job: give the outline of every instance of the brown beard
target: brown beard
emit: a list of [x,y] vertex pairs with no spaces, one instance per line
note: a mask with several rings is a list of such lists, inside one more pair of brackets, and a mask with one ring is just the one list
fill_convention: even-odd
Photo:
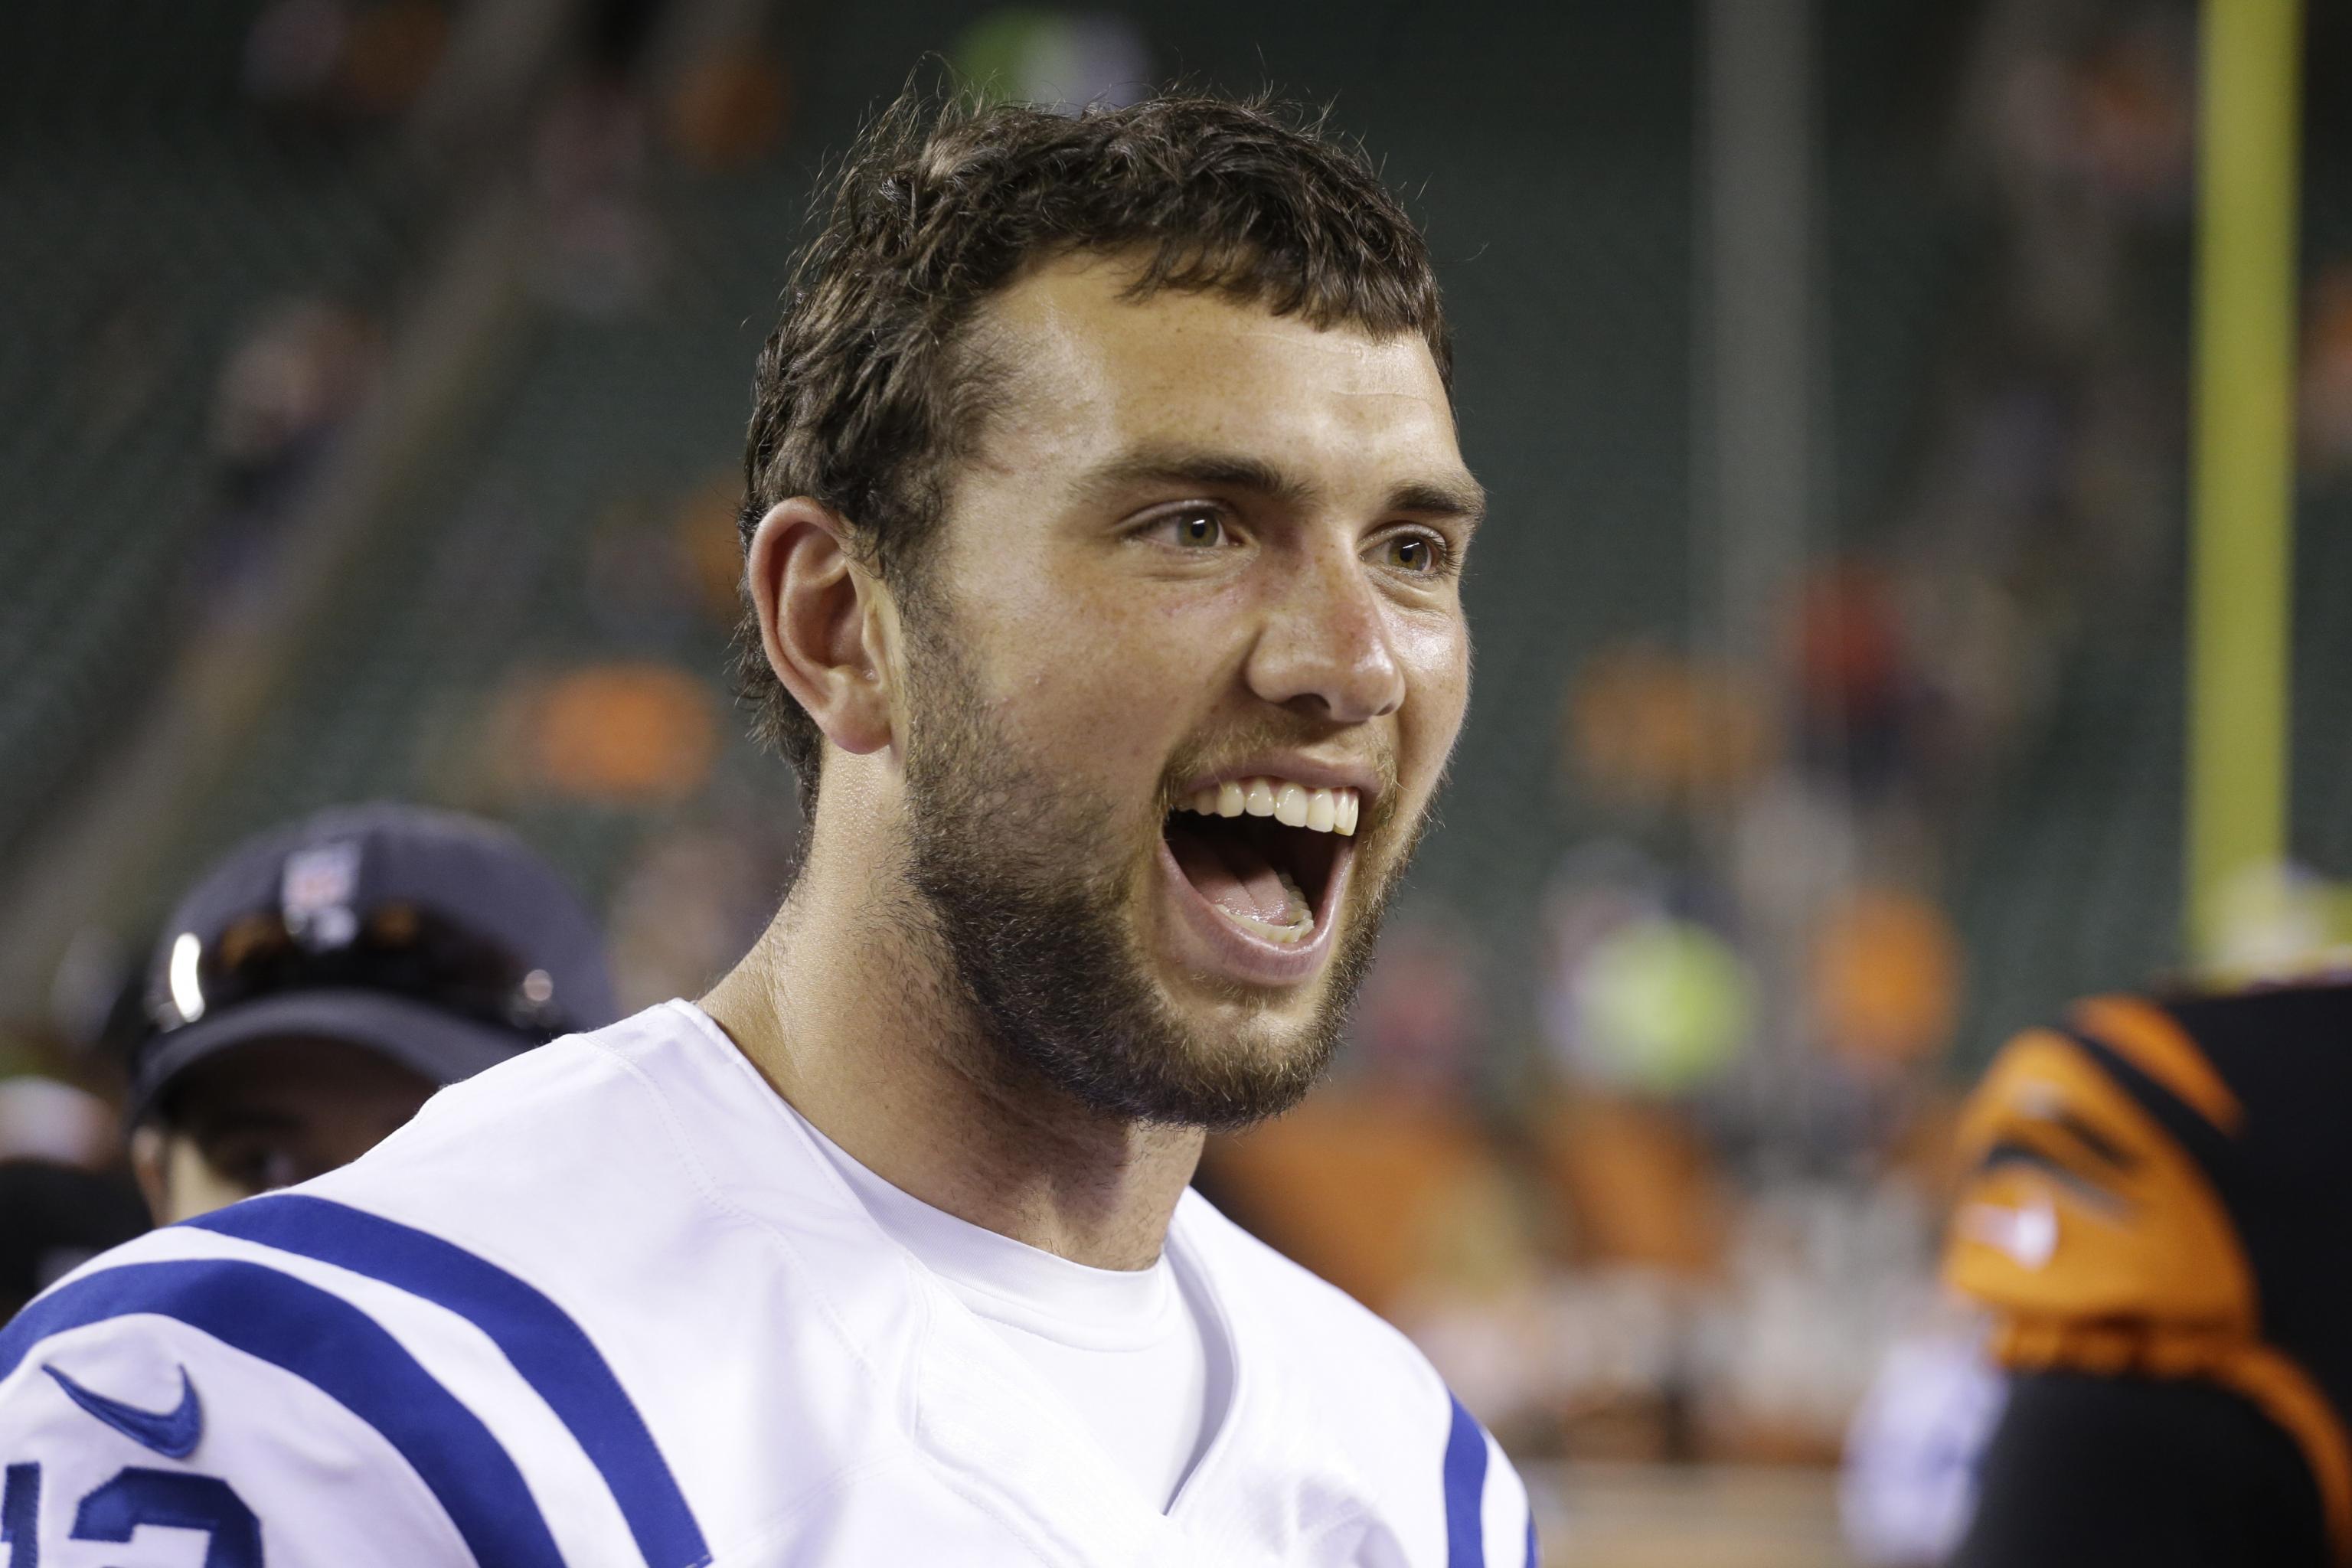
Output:
[[1298,1103],[1331,1060],[1374,948],[1387,901],[1420,836],[1421,821],[1407,826],[1396,852],[1379,865],[1359,833],[1358,870],[1320,999],[1308,1020],[1286,1029],[1266,1019],[1209,1032],[1186,1022],[1151,978],[1129,915],[1139,867],[1111,804],[1044,779],[991,721],[978,685],[934,604],[922,634],[910,635],[910,726],[905,771],[909,807],[908,879],[922,907],[924,932],[937,943],[1004,1087],[1056,1089],[1099,1114],[1131,1121],[1234,1130],[1283,1112]]

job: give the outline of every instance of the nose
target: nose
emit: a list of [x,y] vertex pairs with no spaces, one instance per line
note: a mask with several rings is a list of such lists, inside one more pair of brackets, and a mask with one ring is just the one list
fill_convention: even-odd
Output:
[[1349,549],[1309,552],[1290,574],[1253,648],[1244,675],[1256,697],[1306,716],[1342,723],[1358,723],[1395,712],[1403,700],[1406,681],[1392,642],[1386,607],[1367,578],[1363,565]]

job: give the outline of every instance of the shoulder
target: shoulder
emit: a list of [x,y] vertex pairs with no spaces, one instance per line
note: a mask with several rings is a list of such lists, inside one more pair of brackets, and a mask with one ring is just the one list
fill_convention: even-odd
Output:
[[678,1138],[680,1098],[695,1099],[698,1079],[708,1076],[710,1044],[694,1026],[692,1009],[677,1002],[650,1009],[598,1031],[566,1037],[528,1051],[435,1095],[411,1121],[360,1160],[318,1183],[352,1194],[408,1192],[415,1175],[428,1167],[440,1182],[459,1172],[471,1181],[548,1183],[553,1166],[610,1159],[617,1151],[637,1162],[664,1153],[660,1145]]
[[0,1333],[0,1450],[8,1454],[16,1521],[49,1538],[125,1541],[139,1522],[182,1524],[213,1532],[212,1563],[258,1565],[265,1529],[275,1558],[373,1564],[466,1563],[495,1552],[552,1568],[562,1560],[530,1483],[481,1413],[448,1392],[450,1346],[422,1350],[347,1289],[209,1235],[175,1226],[104,1256],[32,1303]]
[[1534,1530],[1527,1488],[1495,1439],[1453,1394],[1423,1353],[1399,1330],[1343,1292],[1234,1225],[1196,1193],[1188,1193],[1179,1209],[1176,1232],[1200,1262],[1258,1378],[1276,1384],[1274,1404],[1287,1448],[1295,1450],[1302,1432],[1326,1454],[1343,1458],[1400,1538],[1423,1548],[1407,1547],[1408,1560],[1483,1563],[1501,1568],[1536,1563]]
[[[2040,1394],[2013,1406],[1995,1447],[1996,1460],[2060,1422],[2108,1420],[2142,1404],[2258,1412],[2302,1450],[2337,1544],[2352,1551],[2352,1450],[2346,1442],[2339,1360],[2347,1289],[2342,1271],[2313,1260],[2341,1258],[2347,1232],[2336,1194],[2351,1173],[2335,1121],[2352,1087],[2352,986],[2294,985],[2182,1000],[2109,995],[2077,1004],[2058,1026],[2024,1031],[2000,1052],[1962,1116],[1957,1149],[1964,1164],[1943,1264],[1947,1281],[1992,1311],[1994,1356]],[[2175,1436],[2160,1423],[2135,1434],[2169,1447]]]
[[2305,1256],[2339,1256],[2347,1233],[2332,1195],[2352,1178],[2352,1151],[2337,1131],[2341,1108],[2352,1095],[2352,985],[2306,984],[2169,999],[2118,994],[2085,999],[2053,1025],[2022,1031],[1998,1053],[1963,1113],[1957,1143],[1967,1170],[1946,1258],[1950,1282],[2000,1312],[2043,1322],[2127,1321],[2165,1325],[2219,1325],[2241,1340],[2262,1331],[2262,1300],[2293,1296],[2296,1305],[2339,1321],[2347,1296],[2334,1279],[2302,1267]]
[[2080,1003],[2060,1026],[2028,1029],[2006,1044],[1969,1100],[1956,1141],[1968,1169],[1955,1210],[1945,1268],[1955,1287],[2014,1320],[2048,1323],[2121,1320],[2175,1324],[2221,1324],[2241,1337],[2254,1330],[2254,1283],[2232,1216],[2213,1181],[2214,1156],[2242,1131],[2244,1107],[2205,1049],[2174,1012],[2142,997],[2111,996]]
[[2340,1045],[2352,1028],[2352,984],[2339,979],[2158,996],[2116,994],[2084,998],[2047,1026],[2024,1030],[2000,1053],[1979,1097],[1982,1102],[2023,1077],[2072,1079],[2117,1091],[2188,1143],[2235,1139],[2252,1119],[2263,1122],[2263,1142],[2334,1136],[2334,1111],[2352,1091],[2352,1057]]
[[732,1152],[752,1146],[767,1154],[761,1174],[789,1184],[795,1170],[761,1118],[774,1116],[763,1086],[691,1005],[671,1002],[602,1030],[553,1041],[436,1094],[412,1121],[361,1159],[298,1190],[361,1213],[338,1224],[383,1238],[404,1226],[439,1237],[558,1294],[577,1293],[582,1310],[635,1300],[642,1292],[611,1289],[614,1278],[677,1269],[745,1220],[728,1195]]
[[[702,1440],[688,1412],[732,1373],[723,1336],[729,1290],[770,1258],[759,1246],[719,1246],[751,1223],[726,1204],[677,1124],[692,1116],[707,1147],[723,1130],[679,1099],[699,1096],[742,1113],[723,1058],[665,1008],[603,1032],[555,1042],[436,1097],[415,1121],[360,1162],[320,1180],[145,1237],[89,1263],[31,1304],[0,1336],[0,1454],[32,1453],[55,1477],[138,1457],[138,1436],[103,1417],[111,1409],[171,1414],[183,1376],[204,1411],[198,1442],[186,1454],[148,1453],[145,1468],[210,1476],[265,1519],[273,1538],[301,1539],[299,1520],[366,1537],[319,1536],[316,1551],[271,1548],[273,1561],[688,1567],[707,1560],[702,1535],[662,1446]],[[114,1404],[77,1401],[58,1372]],[[417,1522],[374,1531],[378,1512]]]
[[[689,1568],[708,1560],[698,1524],[638,1404],[583,1323],[530,1280],[428,1231],[299,1190],[255,1199],[106,1253],[35,1300],[0,1333],[0,1450],[46,1471],[53,1496],[122,1483],[147,1522],[175,1522],[175,1507],[215,1528],[215,1568],[260,1563],[221,1543],[237,1531],[267,1532],[272,1560],[372,1565],[500,1563],[540,1568]],[[61,1525],[96,1507],[41,1515]]]

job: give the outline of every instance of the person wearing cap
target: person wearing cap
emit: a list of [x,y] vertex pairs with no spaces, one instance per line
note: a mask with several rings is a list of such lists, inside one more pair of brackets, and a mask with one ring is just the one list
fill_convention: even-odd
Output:
[[145,1001],[150,1029],[134,1044],[129,1103],[133,1171],[157,1224],[173,1224],[345,1165],[399,1128],[437,1090],[561,1034],[606,1024],[615,1016],[596,926],[559,877],[509,832],[469,817],[398,804],[330,809],[241,843],[198,880],[169,918],[151,963]]

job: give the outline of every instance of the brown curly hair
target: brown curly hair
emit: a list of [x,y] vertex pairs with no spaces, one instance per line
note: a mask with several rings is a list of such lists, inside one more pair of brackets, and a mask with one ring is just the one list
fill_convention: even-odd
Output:
[[[1425,240],[1358,146],[1334,139],[1318,117],[1264,97],[1244,100],[1181,91],[1073,114],[910,89],[871,122],[819,187],[812,213],[818,228],[793,263],[781,319],[758,361],[740,527],[746,550],[761,518],[779,500],[807,495],[836,512],[851,529],[851,547],[905,599],[919,595],[919,554],[943,514],[950,468],[979,437],[997,377],[966,330],[981,304],[1038,259],[1076,251],[1132,255],[1139,269],[1126,297],[1140,300],[1162,289],[1218,292],[1324,328],[1345,323],[1378,335],[1421,332],[1450,389],[1451,345]],[[797,773],[805,807],[814,810],[822,747],[818,729],[768,667],[756,618],[747,612],[736,634],[736,681],[761,739],[775,743]]]

